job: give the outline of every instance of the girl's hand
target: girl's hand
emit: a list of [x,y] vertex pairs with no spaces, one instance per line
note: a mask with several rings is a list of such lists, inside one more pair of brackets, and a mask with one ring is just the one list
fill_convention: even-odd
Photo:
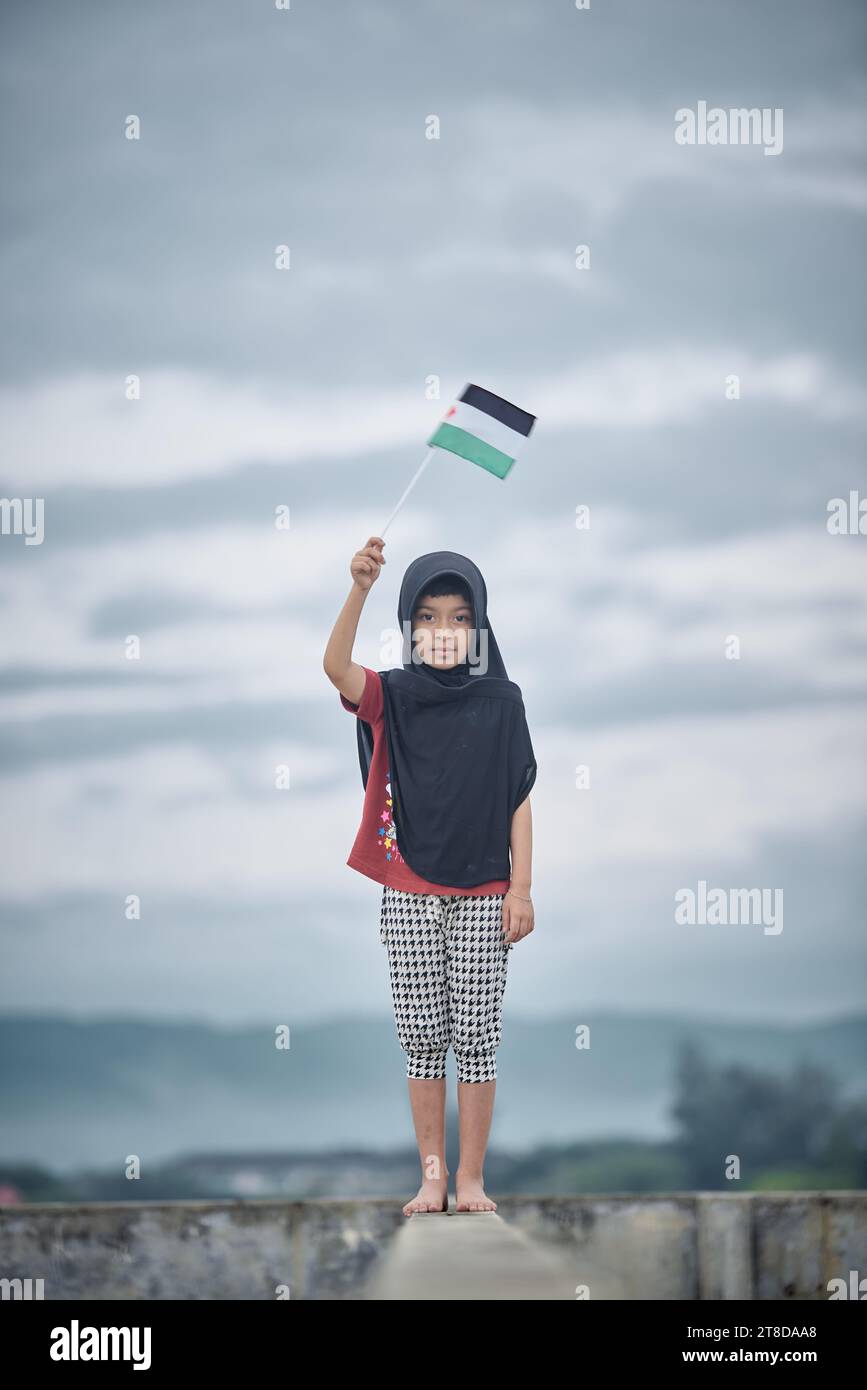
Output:
[[350,566],[353,582],[364,591],[368,591],[379,575],[381,567],[386,562],[381,550],[385,543],[381,538],[372,535],[364,547],[353,556]]
[[534,930],[534,910],[532,901],[524,901],[530,894],[522,894],[514,897],[510,891],[505,894],[503,905],[503,925],[506,938],[510,943],[522,939]]

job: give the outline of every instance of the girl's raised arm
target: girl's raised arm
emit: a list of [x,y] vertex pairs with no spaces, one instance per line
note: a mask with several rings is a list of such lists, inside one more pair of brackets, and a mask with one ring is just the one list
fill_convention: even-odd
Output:
[[353,585],[334,626],[324,654],[323,667],[330,681],[350,703],[357,704],[361,700],[366,680],[364,668],[351,658],[361,612],[368,594],[385,561],[382,550],[385,543],[381,538],[373,536],[353,557],[350,566]]

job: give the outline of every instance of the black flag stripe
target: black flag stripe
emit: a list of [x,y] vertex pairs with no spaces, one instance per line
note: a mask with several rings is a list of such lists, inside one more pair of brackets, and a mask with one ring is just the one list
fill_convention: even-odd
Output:
[[524,436],[529,435],[537,418],[489,391],[474,384],[469,384],[458,399],[487,414],[501,423]]

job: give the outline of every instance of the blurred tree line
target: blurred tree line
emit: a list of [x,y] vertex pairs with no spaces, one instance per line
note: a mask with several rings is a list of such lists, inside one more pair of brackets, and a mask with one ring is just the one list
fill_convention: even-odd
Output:
[[[804,1061],[784,1076],[753,1070],[739,1063],[714,1067],[694,1042],[681,1047],[676,1064],[676,1094],[672,1113],[678,1128],[673,1150],[680,1160],[687,1186],[699,1189],[777,1189],[842,1187],[859,1188],[867,1184],[867,1100],[841,1100],[837,1081],[828,1070]],[[729,1154],[740,1160],[740,1179],[736,1184],[726,1178],[726,1164]]]

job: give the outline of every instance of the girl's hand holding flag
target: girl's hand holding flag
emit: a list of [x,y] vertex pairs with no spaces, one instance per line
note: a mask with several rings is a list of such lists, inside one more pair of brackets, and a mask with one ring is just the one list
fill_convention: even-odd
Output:
[[368,591],[379,575],[381,568],[386,562],[381,550],[385,543],[381,537],[371,536],[366,545],[353,556],[350,566],[351,574],[354,583],[363,591]]

